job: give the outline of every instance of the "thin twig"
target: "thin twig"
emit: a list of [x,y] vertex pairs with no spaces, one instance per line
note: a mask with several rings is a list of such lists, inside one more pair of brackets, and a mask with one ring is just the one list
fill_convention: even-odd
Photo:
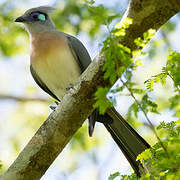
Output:
[[128,90],[135,101],[143,113],[148,122],[150,126],[150,127],[154,133],[157,139],[162,147],[168,158],[169,158],[169,155],[166,149],[158,135],[153,124],[152,123],[144,109],[142,107],[138,100],[136,98],[131,90],[121,78],[120,79],[123,84]]
[[38,101],[45,102],[49,102],[50,100],[44,98],[40,98],[32,97],[34,98],[27,97],[23,97],[11,95],[0,94],[0,99],[8,99],[22,102],[31,101]]

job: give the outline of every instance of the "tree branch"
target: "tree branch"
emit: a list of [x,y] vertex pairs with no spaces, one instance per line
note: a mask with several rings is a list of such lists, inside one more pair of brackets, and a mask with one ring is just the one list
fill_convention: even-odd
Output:
[[12,95],[0,94],[0,100],[5,100],[6,99],[13,100],[21,102],[34,101],[49,102],[50,102],[50,100],[43,98],[29,97],[24,97],[16,96]]
[[135,39],[139,37],[143,37],[143,33],[149,30],[149,29],[153,29],[158,30],[161,26],[167,22],[167,20],[180,11],[180,1],[178,0],[130,0],[130,2],[128,8],[123,17],[123,19],[127,17],[132,18],[133,20],[133,24],[128,28],[126,32],[126,36],[122,39],[120,41],[122,44],[132,49],[136,49],[137,48],[134,42]]
[[[93,110],[94,98],[94,94],[99,86],[110,86],[109,82],[104,80],[102,68],[105,62],[104,56],[99,54],[82,75],[72,91],[71,89],[70,91],[63,99],[56,109],[43,124],[20,154],[13,164],[9,168],[1,178],[3,180],[33,180],[40,179],[41,177],[70,140],[74,134],[82,125],[84,121],[90,114]],[[179,0],[131,0],[123,19],[129,17],[133,19],[133,24],[129,26],[124,37],[120,42],[132,49],[136,49],[137,48],[133,41],[138,37],[142,37],[144,32],[151,28],[159,29],[161,25],[165,23],[168,19],[180,11],[180,4]]]

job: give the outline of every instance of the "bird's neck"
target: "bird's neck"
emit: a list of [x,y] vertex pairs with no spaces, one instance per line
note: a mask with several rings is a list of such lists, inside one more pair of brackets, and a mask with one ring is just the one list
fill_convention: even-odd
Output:
[[30,24],[26,24],[25,26],[27,30],[31,37],[32,36],[33,36],[40,33],[45,33],[48,32],[46,33],[56,30],[55,26],[54,25],[54,24],[45,25],[43,24],[39,24],[38,26],[34,26]]
[[30,47],[31,61],[35,61],[41,57],[42,59],[46,58],[50,55],[54,54],[55,52],[55,51],[59,53],[59,50],[56,49],[61,49],[62,52],[66,46],[66,49],[68,49],[68,46],[66,40],[64,36],[60,35],[62,33],[56,30],[54,30],[41,32],[35,33],[30,34]]

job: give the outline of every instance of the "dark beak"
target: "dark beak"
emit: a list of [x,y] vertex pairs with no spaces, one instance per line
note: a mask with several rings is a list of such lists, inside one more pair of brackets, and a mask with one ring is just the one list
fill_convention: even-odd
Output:
[[26,20],[26,18],[25,18],[21,16],[19,17],[16,19],[15,18],[15,22],[25,22]]

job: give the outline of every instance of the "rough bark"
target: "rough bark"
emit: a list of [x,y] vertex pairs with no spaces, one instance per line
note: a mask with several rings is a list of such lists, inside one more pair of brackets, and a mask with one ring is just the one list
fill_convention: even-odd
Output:
[[[25,148],[24,148],[15,161],[4,174],[0,179],[3,180],[33,180],[40,179],[41,177],[70,140],[74,134],[82,125],[84,121],[93,110],[94,98],[94,94],[99,86],[110,85],[103,78],[102,68],[105,62],[103,55],[98,55],[85,72],[81,76],[74,89],[69,92],[63,99],[61,103],[51,115],[47,119],[32,138]],[[180,0],[130,0],[130,2],[126,12],[123,18],[128,17],[133,18],[133,24],[127,29],[125,37],[119,41],[133,50],[137,48],[133,42],[138,37],[142,37],[143,33],[147,31],[150,28],[158,29],[174,15],[180,11]]]

